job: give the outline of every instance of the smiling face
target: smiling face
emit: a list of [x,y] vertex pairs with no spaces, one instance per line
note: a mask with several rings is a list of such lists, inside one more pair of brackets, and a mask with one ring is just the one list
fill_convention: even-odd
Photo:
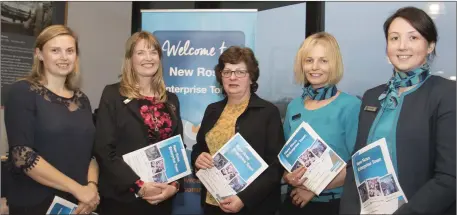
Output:
[[314,88],[320,88],[329,85],[329,86],[338,84],[342,77],[344,72],[342,57],[338,43],[335,37],[328,33],[324,32],[321,32],[314,34],[307,37],[299,49],[295,58],[294,69],[295,82],[306,86],[309,84]]
[[435,47],[435,43],[430,43],[406,20],[402,18],[398,17],[393,20],[388,30],[387,43],[387,54],[390,61],[397,71],[405,72],[410,71],[418,67],[419,67],[427,61],[427,56],[432,53]]
[[42,49],[37,48],[36,53],[39,59],[43,62],[44,70],[47,75],[65,77],[71,73],[75,68],[75,62],[77,61],[76,44],[75,40],[72,36],[66,35],[61,35],[54,38],[45,43]]
[[134,70],[138,76],[145,77],[153,77],[156,73],[160,65],[160,61],[159,52],[153,46],[148,44],[146,40],[141,39],[135,46],[132,57],[132,63]]
[[316,89],[324,86],[328,83],[330,74],[330,67],[329,58],[326,53],[324,46],[320,44],[316,44],[308,53],[306,57],[303,60],[303,71],[307,80],[312,86],[312,87]]

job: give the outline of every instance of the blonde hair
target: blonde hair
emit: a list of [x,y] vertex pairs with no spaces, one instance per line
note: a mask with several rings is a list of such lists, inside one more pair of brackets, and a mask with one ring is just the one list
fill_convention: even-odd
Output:
[[35,43],[32,70],[24,79],[28,81],[34,85],[39,85],[42,81],[45,85],[47,81],[45,77],[45,70],[43,61],[40,60],[36,52],[36,48],[42,51],[45,44],[52,39],[59,36],[65,36],[63,35],[71,36],[75,41],[76,55],[76,59],[74,63],[74,68],[72,72],[67,75],[65,83],[65,87],[70,90],[74,91],[79,89],[80,80],[79,59],[79,52],[78,39],[76,35],[70,28],[63,25],[51,25],[44,29],[38,36]]
[[122,71],[120,83],[120,94],[128,98],[136,98],[138,99],[143,97],[140,93],[140,87],[138,83],[138,78],[135,70],[132,64],[132,58],[135,46],[140,41],[144,39],[149,48],[153,47],[157,51],[159,55],[160,64],[157,71],[154,75],[152,79],[151,86],[152,90],[158,94],[159,96],[156,101],[159,102],[164,102],[167,100],[165,84],[163,78],[163,69],[161,61],[162,59],[162,51],[159,42],[151,33],[144,31],[134,33],[127,41],[125,48],[125,54],[123,63],[122,67]]
[[344,69],[340,49],[336,39],[330,34],[325,32],[320,32],[307,37],[299,49],[295,59],[294,68],[295,81],[302,85],[306,85],[308,82],[306,78],[305,72],[303,69],[303,62],[309,55],[309,54],[316,45],[321,45],[325,48],[325,52],[329,61],[330,65],[329,78],[327,84],[336,85],[342,78]]

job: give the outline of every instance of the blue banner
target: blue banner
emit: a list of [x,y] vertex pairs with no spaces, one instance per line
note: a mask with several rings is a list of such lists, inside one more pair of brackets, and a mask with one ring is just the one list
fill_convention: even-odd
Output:
[[[188,157],[190,159],[191,150],[196,141],[196,136],[205,110],[208,105],[223,99],[221,92],[221,86],[217,83],[214,69],[222,52],[234,45],[248,47],[254,50],[255,38],[255,29],[257,18],[257,10],[172,10],[168,11],[164,10],[142,11],[142,30],[148,31],[154,34],[161,44],[163,53],[163,74],[167,90],[174,93],[178,96],[181,106],[181,116],[183,121],[184,133],[183,138],[186,145]],[[200,204],[200,197],[201,183],[192,174],[184,179],[185,192],[177,196],[174,202],[173,214],[203,214]]]
[[221,90],[215,78],[215,73],[214,68],[221,53],[227,48],[233,45],[239,45],[244,46],[245,38],[243,32],[239,31],[155,31],[154,34],[158,39],[162,45],[164,59],[163,57],[164,78],[168,91],[178,94],[181,105],[186,108],[181,108],[181,116],[186,122],[196,126],[200,123],[202,117],[206,106],[211,102],[217,101],[221,99]]

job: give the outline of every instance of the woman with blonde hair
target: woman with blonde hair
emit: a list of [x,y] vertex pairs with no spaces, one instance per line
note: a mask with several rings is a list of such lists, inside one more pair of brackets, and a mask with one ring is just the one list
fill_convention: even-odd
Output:
[[100,162],[100,190],[102,198],[100,209],[100,214],[171,214],[171,198],[177,193],[182,183],[174,182],[169,184],[163,183],[143,182],[140,178],[123,160],[122,155],[139,149],[177,135],[181,135],[183,131],[178,97],[174,94],[166,91],[163,78],[162,63],[162,52],[159,42],[151,33],[143,31],[134,34],[127,40],[121,78],[120,82],[106,86],[103,91],[97,115],[95,146],[96,157]]
[[78,64],[79,56],[78,41],[73,31],[69,28],[62,25],[52,25],[43,30],[38,36],[35,44],[32,71],[26,78],[15,83],[11,86],[5,106],[5,123],[9,146],[9,161],[13,177],[8,187],[12,191],[7,193],[10,214],[45,214],[55,196],[60,197],[78,204],[78,208],[73,212],[87,214],[95,210],[99,201],[97,189],[98,173],[98,165],[95,159],[91,159],[95,130],[92,120],[92,113],[89,99],[79,90],[79,69]]
[[[284,122],[284,130],[285,138],[288,139],[303,121],[308,123],[331,148],[338,155],[347,162],[353,150],[356,138],[358,117],[361,101],[356,97],[339,91],[336,86],[343,76],[343,63],[338,43],[332,35],[324,32],[320,32],[312,35],[305,39],[297,54],[294,69],[296,82],[304,86],[302,95],[291,101],[288,105]],[[303,185],[305,179],[301,179],[306,170],[306,167],[299,167],[291,173],[284,172],[284,179],[290,185],[289,193],[282,207],[281,214],[338,214],[339,203],[346,172],[344,168],[318,197]],[[311,158],[307,165],[312,165]]]

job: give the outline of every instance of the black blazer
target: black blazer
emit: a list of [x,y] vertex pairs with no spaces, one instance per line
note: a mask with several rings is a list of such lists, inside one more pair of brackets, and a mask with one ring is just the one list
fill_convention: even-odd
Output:
[[[100,166],[99,183],[100,194],[104,197],[111,198],[118,201],[129,202],[135,200],[135,196],[129,189],[140,177],[123,161],[122,155],[147,146],[149,145],[148,140],[147,128],[139,111],[140,109],[139,102],[136,98],[125,104],[124,102],[127,98],[119,94],[120,85],[117,83],[104,87],[97,114],[95,145],[95,155]],[[172,120],[172,136],[177,135],[182,135],[183,131],[182,122],[180,116],[180,108],[178,98],[174,93],[167,92],[168,99],[166,103]],[[158,138],[155,142],[161,141]]]
[[[401,214],[456,214],[456,207],[456,104],[456,87],[455,82],[436,76],[431,76],[420,88],[405,97],[401,110],[396,132],[396,141],[398,176],[399,182],[409,202],[400,208],[394,213]],[[385,89],[387,85],[382,85],[369,90],[364,94],[359,119],[359,128],[354,152],[366,146],[369,131],[377,113],[363,110],[367,106],[374,106],[380,108],[379,96]],[[359,197],[355,183],[352,165],[348,163],[347,173],[340,205],[340,214],[360,214],[360,209]]]
[[[238,132],[243,136],[252,147],[265,161],[269,166],[259,177],[244,190],[237,195],[243,202],[245,206],[242,210],[242,213],[251,214],[272,214],[277,210],[280,203],[280,184],[282,173],[282,168],[278,161],[277,156],[285,142],[279,110],[275,105],[258,97],[256,94],[252,94],[246,110],[240,116],[237,120],[234,133]],[[193,148],[191,156],[192,164],[195,170],[195,162],[198,156],[203,152],[209,152],[205,137],[208,132],[212,129],[222,113],[227,102],[227,97],[224,100],[211,104],[206,108],[197,137],[197,141]],[[201,203],[205,205],[206,195],[207,192],[203,185],[201,193]]]

